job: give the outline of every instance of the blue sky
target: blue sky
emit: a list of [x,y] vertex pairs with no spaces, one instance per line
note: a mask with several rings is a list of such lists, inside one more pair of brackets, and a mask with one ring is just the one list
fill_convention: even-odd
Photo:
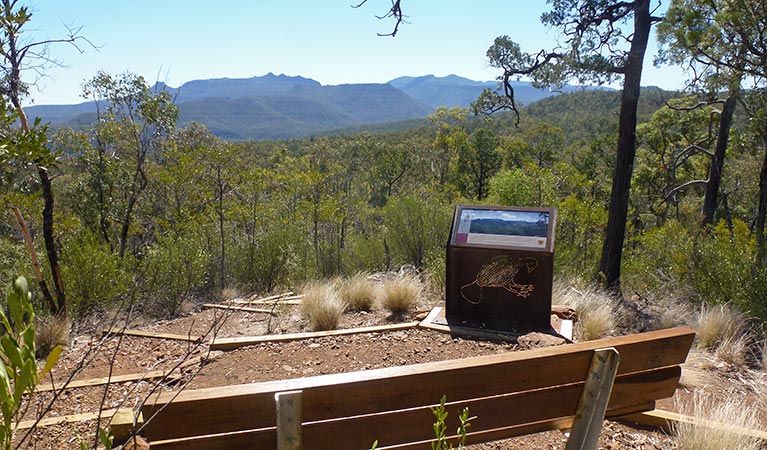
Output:
[[[66,35],[66,26],[83,27],[81,34],[98,46],[98,50],[84,46],[85,54],[62,45],[51,47],[50,54],[66,66],[48,68],[45,77],[32,88],[30,102],[37,104],[80,103],[81,83],[101,70],[111,73],[131,72],[143,75],[151,85],[157,80],[175,87],[194,79],[221,78],[245,78],[269,73],[305,76],[330,85],[348,83],[382,83],[399,76],[444,75],[454,74],[481,81],[494,79],[499,72],[488,65],[484,54],[496,36],[508,35],[529,52],[552,47],[557,34],[540,24],[539,15],[548,9],[545,1],[482,0],[474,2],[451,0],[432,1],[402,0],[403,9],[409,17],[395,38],[376,36],[391,31],[393,21],[374,18],[389,10],[389,0],[370,0],[361,9],[350,8],[354,0],[209,1],[187,0],[37,0],[27,2],[33,13],[29,38],[46,39]],[[669,89],[681,89],[684,77],[677,69],[653,69],[649,51],[642,85],[656,85]]]

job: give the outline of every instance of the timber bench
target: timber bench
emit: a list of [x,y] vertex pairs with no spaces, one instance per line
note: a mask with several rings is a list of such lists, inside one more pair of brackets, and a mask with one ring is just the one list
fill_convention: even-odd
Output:
[[673,395],[694,336],[689,327],[671,329],[547,348],[372,370],[159,394],[148,400],[141,410],[145,423],[141,430],[154,450],[239,449],[369,449],[377,439],[379,448],[415,449],[429,447],[434,436],[432,407],[446,394],[449,432],[456,429],[459,412],[468,406],[472,419],[466,444],[479,443],[548,430],[572,428],[574,435],[584,415],[593,415],[584,422],[598,423],[597,436],[604,416],[615,417],[654,409],[655,401]]

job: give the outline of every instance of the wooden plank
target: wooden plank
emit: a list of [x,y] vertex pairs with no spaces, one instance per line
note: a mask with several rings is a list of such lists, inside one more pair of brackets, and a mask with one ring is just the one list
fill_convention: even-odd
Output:
[[432,324],[434,321],[440,314],[443,308],[441,307],[434,307],[429,313],[419,324],[419,326],[425,327]]
[[[96,420],[99,416],[99,412],[91,412],[87,413],[52,417],[47,417],[40,420],[37,425],[39,427],[43,427],[62,424],[85,422],[85,421]],[[120,410],[116,409],[101,410],[100,417],[107,420],[113,417]],[[18,429],[28,429],[35,425],[35,420],[26,420],[18,423]]]
[[264,313],[273,315],[277,314],[273,311],[268,309],[264,309],[245,307],[233,306],[229,305],[213,304],[203,304],[202,307],[204,309],[220,309],[225,310],[246,312],[255,313]]
[[259,305],[282,306],[296,306],[302,304],[302,300],[282,300],[278,301],[251,301],[246,304],[253,305]]
[[763,441],[767,441],[767,431],[740,427],[733,427],[732,425],[703,419],[664,410],[656,409],[651,411],[626,415],[619,418],[620,421],[627,422],[643,426],[657,428],[661,429],[666,432],[671,432],[675,424],[685,423],[715,429],[720,429],[724,428],[729,431],[733,431],[743,435],[759,439]]
[[[478,443],[569,426],[578,404],[583,383],[517,393],[447,403],[449,417],[456,417],[464,407],[468,407],[471,415],[477,417],[471,423],[469,443]],[[427,442],[433,438],[432,423],[434,419],[430,408],[437,404],[429,404],[420,407],[312,422],[303,422],[303,450],[316,450],[332,448],[338,450],[369,448],[373,441],[378,440],[380,447],[399,446],[416,442]],[[641,373],[627,376],[616,384],[616,394],[610,405],[610,409],[622,409],[630,406],[641,405],[646,408],[648,404],[644,399],[663,393],[673,392],[680,373],[679,368],[667,368],[647,374]],[[275,448],[271,427],[248,431],[234,432],[157,442],[152,442],[152,449],[182,449],[191,450],[215,448],[221,450],[243,450],[249,448],[270,449]]]
[[63,382],[54,386],[50,383],[44,383],[37,386],[36,392],[44,392],[62,388],[69,389],[98,386],[108,384],[131,382],[163,378],[169,375],[171,371],[167,370],[157,370],[148,372],[120,375],[114,375],[110,377],[97,378],[93,379],[74,380],[65,386]]
[[302,404],[301,391],[290,391],[275,394],[276,411],[277,421],[277,450],[302,450]]
[[422,328],[449,334],[482,339],[510,341],[515,340],[520,334],[505,333],[488,331],[472,328],[431,323],[425,323],[421,322],[418,326]]
[[112,417],[108,428],[114,437],[115,442],[123,442],[133,435],[138,426],[140,426],[143,422],[143,418],[140,412],[139,412],[137,417],[132,409],[119,409]]
[[162,393],[147,401],[142,411],[145,418],[164,408],[148,425],[145,431],[150,439],[167,439],[197,434],[209,434],[275,426],[273,396],[276,392],[303,389],[304,419],[310,421],[329,419],[339,416],[371,414],[377,412],[432,404],[445,393],[450,393],[452,401],[546,388],[552,386],[584,382],[594,350],[611,346],[616,348],[623,357],[617,372],[619,376],[652,369],[679,365],[686,359],[694,334],[688,326],[672,329],[561,346],[421,364],[347,373],[187,391],[182,392],[174,399],[175,393]]
[[405,322],[405,323],[377,326],[325,331],[276,335],[268,335],[245,337],[223,338],[216,338],[210,344],[210,350],[221,350],[226,351],[245,346],[271,342],[283,342],[324,337],[379,332],[386,332],[414,328],[418,325],[418,322]]
[[595,350],[586,381],[575,416],[575,421],[566,445],[566,450],[596,450],[597,443],[602,427],[607,406],[610,399],[620,357],[618,352],[613,348]]
[[109,334],[114,335],[123,335],[141,337],[153,338],[171,340],[176,340],[192,342],[197,342],[201,341],[202,337],[193,335],[184,335],[152,332],[146,331],[125,329],[123,330],[114,330],[106,329],[102,331],[102,337]]
[[[215,448],[222,450],[247,450],[255,448],[264,449],[276,449],[276,427],[217,434],[155,441],[151,442],[151,449],[156,450],[208,450]],[[572,427],[573,417],[557,418],[544,421],[517,426],[505,427],[477,432],[472,432],[467,435],[467,444],[475,444],[534,433],[555,430],[568,429]],[[385,447],[379,446],[379,450],[431,450],[431,439]],[[616,410],[620,417],[630,412],[650,410],[654,408],[654,401],[649,403],[615,410],[608,410],[608,418]],[[255,443],[261,444],[257,448]]]

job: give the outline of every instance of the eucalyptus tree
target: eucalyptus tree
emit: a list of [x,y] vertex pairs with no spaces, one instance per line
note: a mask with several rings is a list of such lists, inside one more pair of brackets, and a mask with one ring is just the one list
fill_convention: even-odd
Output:
[[748,52],[748,45],[742,41],[737,31],[725,25],[728,16],[734,13],[732,9],[736,2],[717,0],[672,0],[663,23],[658,26],[658,37],[663,49],[658,60],[660,62],[687,66],[691,75],[687,88],[701,93],[706,101],[701,104],[720,103],[718,130],[715,148],[711,154],[703,204],[701,210],[701,221],[703,225],[711,225],[714,220],[731,129],[744,75],[738,61]]
[[[66,314],[66,297],[54,231],[54,197],[51,170],[55,169],[58,155],[49,148],[47,138],[47,128],[38,120],[29,121],[21,102],[28,93],[29,84],[24,77],[38,78],[44,75],[46,68],[59,63],[49,54],[49,45],[59,43],[70,44],[80,51],[79,43],[87,40],[79,34],[80,29],[69,29],[65,38],[37,40],[29,39],[31,30],[28,25],[33,15],[26,6],[20,5],[18,0],[3,0],[0,5],[0,113],[3,131],[1,138],[4,144],[0,150],[0,162],[5,163],[9,162],[18,167],[31,166],[36,170],[44,205],[42,213],[43,223],[42,232],[56,297],[55,302],[40,271],[35,272],[44,298],[53,314]],[[18,129],[6,126],[14,120],[18,120]]]
[[564,41],[552,51],[542,50],[534,54],[523,52],[518,44],[507,36],[498,37],[487,53],[490,64],[503,70],[499,78],[501,92],[485,91],[473,106],[475,111],[492,112],[508,108],[519,116],[511,82],[513,77],[528,76],[537,87],[559,86],[571,80],[582,83],[591,82],[600,84],[623,79],[619,120],[616,164],[614,168],[606,231],[599,268],[605,285],[611,288],[619,289],[621,258],[626,226],[631,182],[636,146],[637,111],[644,58],[652,26],[663,19],[653,14],[650,0],[620,1],[592,0],[551,0],[552,10],[541,17],[542,23],[560,30]]
[[93,130],[93,140],[101,160],[111,159],[119,164],[121,170],[117,180],[113,180],[117,188],[114,197],[109,200],[110,218],[116,225],[117,253],[122,259],[128,246],[129,232],[133,223],[136,206],[149,183],[147,168],[150,156],[160,155],[170,132],[175,128],[178,111],[168,92],[152,92],[143,77],[130,73],[114,76],[104,72],[100,72],[83,85],[83,96],[94,100],[97,111],[97,121]]

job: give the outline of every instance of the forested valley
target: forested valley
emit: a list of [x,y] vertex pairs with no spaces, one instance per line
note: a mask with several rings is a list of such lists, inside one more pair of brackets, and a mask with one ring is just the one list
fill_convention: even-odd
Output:
[[[7,5],[7,88],[3,97],[0,247],[0,278],[10,279],[19,273],[37,281],[35,298],[48,313],[82,317],[107,311],[120,300],[128,298],[151,316],[173,316],[185,300],[214,297],[228,288],[267,293],[318,279],[413,266],[439,290],[443,286],[448,225],[455,203],[557,207],[555,269],[558,277],[602,284],[619,295],[678,296],[693,305],[732,304],[753,317],[767,319],[767,280],[764,226],[767,213],[767,177],[763,56],[757,36],[765,29],[758,10],[742,11],[748,20],[735,20],[738,5],[728,5],[728,15],[711,6],[676,1],[664,19],[650,15],[648,2],[604,6],[618,24],[636,15],[635,29],[647,33],[656,23],[662,48],[656,63],[688,65],[692,70],[687,92],[665,92],[653,87],[626,94],[640,84],[636,66],[622,91],[593,89],[554,96],[517,108],[509,79],[528,74],[536,86],[558,86],[570,80],[601,84],[626,76],[632,52],[606,44],[620,38],[638,48],[647,43],[603,21],[555,1],[555,12],[541,17],[544,24],[561,27],[571,48],[566,52],[526,54],[507,36],[497,38],[487,53],[490,65],[505,71],[498,79],[506,94],[484,93],[470,108],[438,108],[426,120],[384,132],[357,130],[290,140],[229,142],[196,123],[178,125],[178,110],[169,92],[151,89],[145,79],[132,73],[97,73],[83,84],[83,97],[94,100],[96,120],[73,128],[50,128],[24,113],[21,102],[29,87],[19,77],[24,56],[36,45],[14,40],[30,18],[25,9]],[[627,114],[626,104],[639,99],[634,115]],[[624,233],[619,212],[627,199]],[[400,24],[403,12],[393,7],[391,16]],[[61,42],[77,45],[76,33]],[[616,175],[630,178],[614,185]]]
[[[185,299],[215,297],[225,288],[266,293],[298,286],[307,281],[348,274],[391,270],[410,263],[437,287],[444,284],[445,245],[455,203],[558,207],[555,258],[557,276],[597,281],[598,261],[606,221],[619,97],[616,91],[583,91],[542,100],[524,109],[520,126],[515,128],[513,115],[475,116],[465,109],[439,109],[423,126],[391,133],[361,133],[285,141],[225,142],[198,125],[175,128],[175,109],[167,94],[151,92],[141,77],[99,75],[88,84],[111,102],[96,124],[83,130],[62,129],[38,135],[51,148],[51,178],[56,195],[55,224],[69,311],[75,318],[104,311],[128,296],[153,316],[173,316]],[[736,116],[732,142],[722,179],[722,199],[712,226],[700,225],[704,188],[697,180],[706,180],[717,127],[716,105],[686,111],[699,100],[647,87],[643,93],[622,278],[624,293],[680,296],[696,304],[734,303],[754,316],[766,318],[767,273],[758,252],[756,224],[759,174],[765,147],[741,109]],[[18,206],[37,244],[42,232],[43,199],[36,171],[17,162],[3,166],[0,276],[6,280],[19,273],[35,279],[28,252],[10,207]]]

